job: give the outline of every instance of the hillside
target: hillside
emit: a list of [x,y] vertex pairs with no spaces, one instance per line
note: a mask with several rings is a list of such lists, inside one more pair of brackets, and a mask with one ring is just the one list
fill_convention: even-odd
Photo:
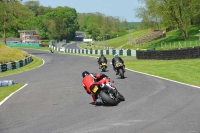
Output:
[[188,30],[189,39],[187,40],[184,39],[180,30],[175,30],[167,31],[166,33],[166,37],[153,41],[147,43],[141,44],[135,44],[134,41],[136,39],[139,37],[140,37],[151,31],[151,29],[139,30],[131,31],[127,34],[123,36],[118,37],[113,39],[107,40],[106,41],[94,42],[94,46],[101,46],[117,48],[130,49],[150,49],[153,47],[158,50],[161,49],[170,49],[187,47],[200,46],[200,40],[199,42],[200,35],[199,28],[200,30],[200,25],[191,25],[190,27],[189,25],[187,32]]
[[26,52],[17,48],[10,47],[1,42],[0,43],[0,64],[1,64],[5,63],[19,60],[23,59],[27,56],[29,56],[29,53]]

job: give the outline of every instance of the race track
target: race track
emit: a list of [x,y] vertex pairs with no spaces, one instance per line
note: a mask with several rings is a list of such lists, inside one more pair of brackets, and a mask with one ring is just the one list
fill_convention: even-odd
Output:
[[96,106],[91,104],[92,100],[91,96],[87,94],[83,88],[81,73],[86,70],[90,72],[101,72],[98,68],[97,59],[93,57],[66,54],[52,53],[45,51],[25,49],[28,52],[41,58],[45,61],[44,65],[36,69],[13,75],[2,77],[0,77],[0,80],[7,79],[11,79],[16,81],[19,83],[25,83],[29,84],[12,96],[0,106],[0,133],[95,133],[178,133],[200,133],[200,89],[186,85],[134,72],[127,70],[125,74],[126,78],[124,80],[117,77],[110,64],[108,64],[108,70],[105,74],[109,75],[118,89],[125,97],[127,101],[121,102],[118,106],[112,107]]

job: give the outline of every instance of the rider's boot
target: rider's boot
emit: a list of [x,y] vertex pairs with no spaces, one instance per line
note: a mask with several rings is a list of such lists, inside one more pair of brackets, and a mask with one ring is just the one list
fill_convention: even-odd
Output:
[[120,74],[118,73],[120,72],[116,71],[116,75]]
[[95,105],[103,105],[104,104],[101,98],[99,97],[100,98],[96,99],[97,104]]

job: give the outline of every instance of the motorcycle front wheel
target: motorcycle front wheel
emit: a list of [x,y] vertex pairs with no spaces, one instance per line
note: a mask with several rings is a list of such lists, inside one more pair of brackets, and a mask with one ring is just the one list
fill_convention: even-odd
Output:
[[105,72],[106,72],[106,66],[102,66],[102,71]]
[[117,93],[117,98],[121,101],[125,101],[125,97],[119,92],[117,92],[118,94]]
[[119,73],[122,79],[124,78],[124,73],[123,69],[119,69]]

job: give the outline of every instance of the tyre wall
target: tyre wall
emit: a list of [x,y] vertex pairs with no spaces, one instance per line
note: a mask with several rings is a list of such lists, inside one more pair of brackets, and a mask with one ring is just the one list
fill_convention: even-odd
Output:
[[11,70],[16,69],[20,67],[22,67],[29,63],[33,61],[32,56],[29,56],[24,59],[18,61],[5,63],[6,64],[0,64],[0,72],[3,72]]
[[196,47],[185,48],[170,50],[149,50],[145,51],[141,50],[136,50],[136,55],[137,59],[153,59],[164,60],[181,59],[187,59],[196,58],[200,58],[200,47],[198,46]]

